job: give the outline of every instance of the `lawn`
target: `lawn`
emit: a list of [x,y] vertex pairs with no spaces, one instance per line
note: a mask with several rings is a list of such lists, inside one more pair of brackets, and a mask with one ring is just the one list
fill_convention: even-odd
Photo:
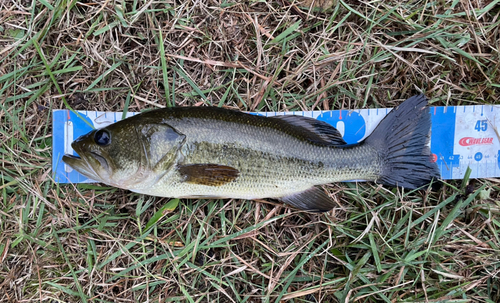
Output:
[[440,189],[412,191],[387,188],[374,183],[340,183],[323,186],[338,204],[332,211],[321,215],[298,211],[273,201],[167,199],[136,194],[99,184],[56,184],[52,174],[52,109],[63,109],[136,112],[167,106],[219,106],[246,111],[295,111],[394,107],[414,94],[425,93],[432,106],[500,104],[500,1],[359,1],[349,0],[287,1],[216,1],[2,0],[0,10],[0,302],[500,302],[500,178],[446,181]]

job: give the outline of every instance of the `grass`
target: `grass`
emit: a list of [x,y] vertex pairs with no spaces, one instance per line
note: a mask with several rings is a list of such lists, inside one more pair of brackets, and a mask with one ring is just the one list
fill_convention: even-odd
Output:
[[0,302],[475,302],[498,302],[500,298],[500,184],[498,179],[459,180],[447,182],[441,189],[415,192],[388,189],[369,183],[343,183],[324,186],[338,202],[338,207],[323,216],[305,213],[267,201],[213,200],[174,200],[139,195],[101,185],[58,185],[51,178],[51,109],[134,111],[166,106],[210,105],[258,111],[275,111],[391,107],[412,95],[423,91],[435,106],[450,105],[500,104],[500,1],[319,1],[329,8],[324,10],[288,1],[215,2],[211,1],[102,1],[58,0],[28,1],[0,1]]

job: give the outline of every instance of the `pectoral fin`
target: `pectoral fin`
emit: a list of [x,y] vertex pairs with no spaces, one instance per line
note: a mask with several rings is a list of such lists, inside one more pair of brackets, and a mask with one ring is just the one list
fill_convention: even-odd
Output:
[[177,168],[182,177],[184,182],[203,185],[212,186],[220,186],[224,184],[228,183],[236,179],[239,175],[239,171],[235,168],[227,166],[215,164],[191,164],[187,165],[182,165]]
[[334,208],[335,202],[321,189],[316,187],[312,187],[305,191],[291,195],[280,198],[281,201],[285,203],[300,209],[312,212],[325,212],[330,210]]

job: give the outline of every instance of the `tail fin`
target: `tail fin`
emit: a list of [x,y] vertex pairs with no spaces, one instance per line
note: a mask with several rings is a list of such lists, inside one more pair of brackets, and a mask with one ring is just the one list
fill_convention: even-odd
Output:
[[428,145],[430,138],[431,119],[429,110],[427,106],[427,98],[423,95],[418,95],[410,98],[394,109],[384,118],[370,136],[365,140],[365,144],[370,145],[380,152],[380,156],[383,158],[381,176],[376,181],[386,185],[403,187],[409,189],[413,189],[418,188],[427,184],[433,179],[437,180],[441,177],[436,163],[431,162],[431,153]]

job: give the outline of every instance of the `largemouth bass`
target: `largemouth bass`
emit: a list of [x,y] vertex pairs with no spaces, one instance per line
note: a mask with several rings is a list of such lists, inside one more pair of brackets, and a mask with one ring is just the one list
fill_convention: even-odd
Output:
[[437,165],[431,161],[429,143],[431,122],[426,98],[421,95],[412,97],[391,111],[365,140],[356,144],[347,144],[337,129],[326,123],[315,119],[296,116],[265,117],[214,107],[183,107],[159,109],[143,113],[90,132],[74,141],[72,146],[79,156],[65,155],[63,161],[85,176],[106,184],[144,194],[176,198],[227,198],[250,199],[275,198],[300,209],[317,212],[328,211],[334,207],[334,201],[316,185],[349,180],[364,180],[411,189],[422,187],[440,176]]

